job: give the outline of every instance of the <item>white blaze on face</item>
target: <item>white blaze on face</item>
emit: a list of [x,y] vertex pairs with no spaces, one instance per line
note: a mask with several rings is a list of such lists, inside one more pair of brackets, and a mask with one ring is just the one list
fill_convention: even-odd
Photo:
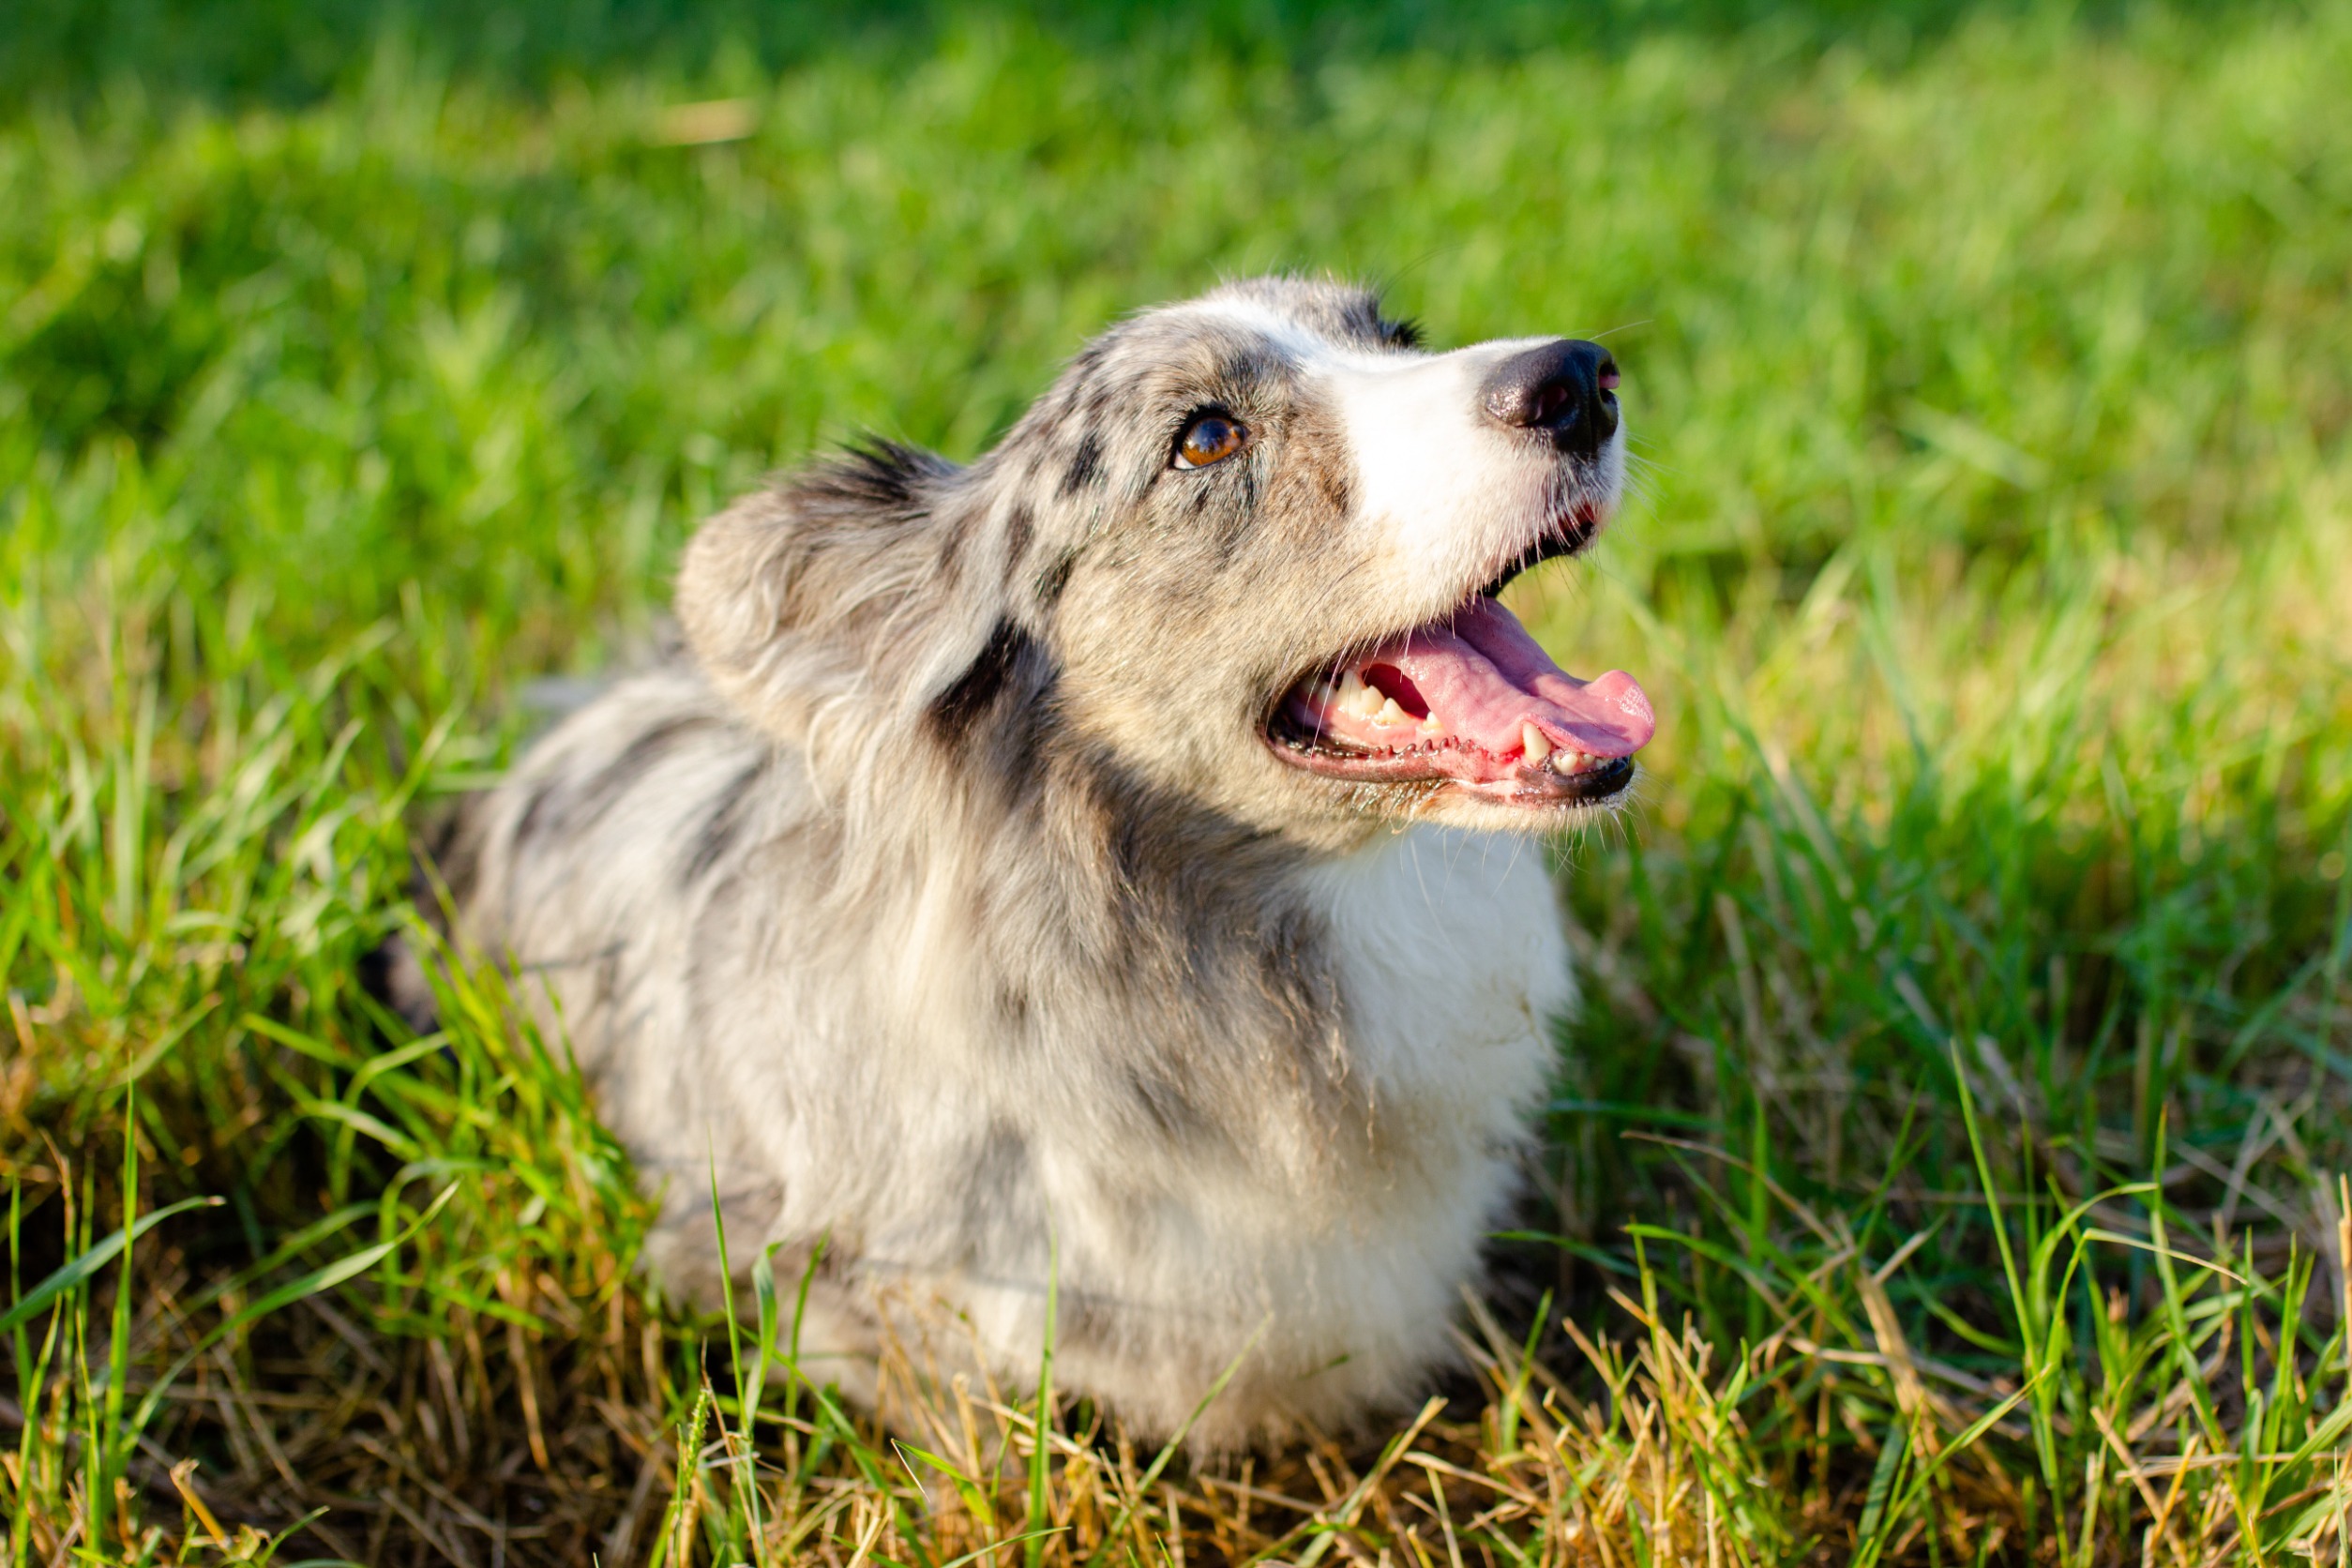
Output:
[[[1560,466],[1554,455],[1497,424],[1485,411],[1480,387],[1492,369],[1514,354],[1556,339],[1546,338],[1495,340],[1440,354],[1369,352],[1331,342],[1274,310],[1248,301],[1220,301],[1212,312],[1266,336],[1334,400],[1355,466],[1356,529],[1378,590],[1409,602],[1437,594],[1450,597],[1470,574],[1495,568],[1532,544],[1557,494]],[[1593,500],[1606,509],[1614,505],[1622,484],[1624,429],[1621,419],[1596,463]]]
[[1374,358],[1334,367],[1323,374],[1339,406],[1356,468],[1357,527],[1364,531],[1382,576],[1399,592],[1452,584],[1527,545],[1550,499],[1557,464],[1497,426],[1484,409],[1478,388],[1494,365],[1539,340],[1484,344],[1437,356]]

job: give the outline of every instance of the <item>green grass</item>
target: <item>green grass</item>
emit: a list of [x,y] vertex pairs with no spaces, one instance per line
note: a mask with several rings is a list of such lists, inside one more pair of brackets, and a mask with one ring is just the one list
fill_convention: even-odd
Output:
[[[2352,1130],[2352,8],[2336,0],[2199,15],[1918,6],[1843,39],[1838,8],[1516,10],[1456,35],[1440,13],[1207,8],[1159,21],[1087,11],[1063,34],[918,8],[856,26],[547,6],[470,34],[429,8],[395,29],[253,2],[219,14],[83,6],[16,34],[0,130],[0,1104],[11,1283],[0,1319],[0,1532],[8,1560],[779,1561],[1333,1561],[2343,1562],[2352,1551],[2344,1210]],[[788,1350],[796,1281],[756,1267],[739,1334],[662,1310],[632,1270],[644,1211],[565,1060],[487,972],[453,981],[444,1033],[416,1042],[366,1001],[360,957],[407,919],[409,825],[513,754],[534,678],[593,671],[649,636],[677,548],[699,518],[767,470],[866,427],[972,456],[1116,313],[1265,266],[1325,267],[1377,280],[1442,344],[1541,329],[1606,334],[1624,363],[1643,495],[1593,562],[1521,591],[1568,667],[1633,669],[1664,716],[1641,809],[1621,830],[1560,848],[1589,1002],[1564,1034],[1540,1199],[1467,1326],[1482,1380],[1417,1423],[1196,1474],[1024,1390],[934,1389],[915,1427],[881,1435],[800,1374]],[[732,98],[740,140],[669,145],[679,103]]]

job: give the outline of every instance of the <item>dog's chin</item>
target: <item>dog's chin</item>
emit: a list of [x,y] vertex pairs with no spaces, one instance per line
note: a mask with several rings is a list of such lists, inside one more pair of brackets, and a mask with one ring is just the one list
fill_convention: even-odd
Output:
[[1524,792],[1506,796],[1473,792],[1453,786],[1437,786],[1419,795],[1408,795],[1391,803],[1376,803],[1370,807],[1380,820],[1394,824],[1430,824],[1485,833],[1546,837],[1576,834],[1596,826],[1630,805],[1638,773],[1636,766],[1614,793],[1596,799],[1562,801]]

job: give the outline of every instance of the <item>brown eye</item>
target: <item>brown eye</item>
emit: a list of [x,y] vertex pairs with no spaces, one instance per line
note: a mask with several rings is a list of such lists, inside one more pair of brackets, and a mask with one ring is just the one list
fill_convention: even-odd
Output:
[[1247,438],[1244,428],[1222,415],[1209,415],[1196,419],[1186,430],[1179,445],[1174,465],[1181,468],[1203,467],[1221,460],[1239,449]]

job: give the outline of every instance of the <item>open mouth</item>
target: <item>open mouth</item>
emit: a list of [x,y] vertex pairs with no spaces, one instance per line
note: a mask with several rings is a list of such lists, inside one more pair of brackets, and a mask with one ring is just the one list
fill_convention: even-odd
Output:
[[1562,671],[1495,595],[1525,562],[1444,615],[1391,638],[1369,651],[1313,672],[1284,694],[1264,731],[1277,757],[1319,775],[1368,783],[1445,783],[1500,802],[1536,807],[1600,803],[1621,794],[1636,776],[1634,756],[1652,736],[1655,721],[1646,695],[1631,675],[1616,671],[1586,682]]

